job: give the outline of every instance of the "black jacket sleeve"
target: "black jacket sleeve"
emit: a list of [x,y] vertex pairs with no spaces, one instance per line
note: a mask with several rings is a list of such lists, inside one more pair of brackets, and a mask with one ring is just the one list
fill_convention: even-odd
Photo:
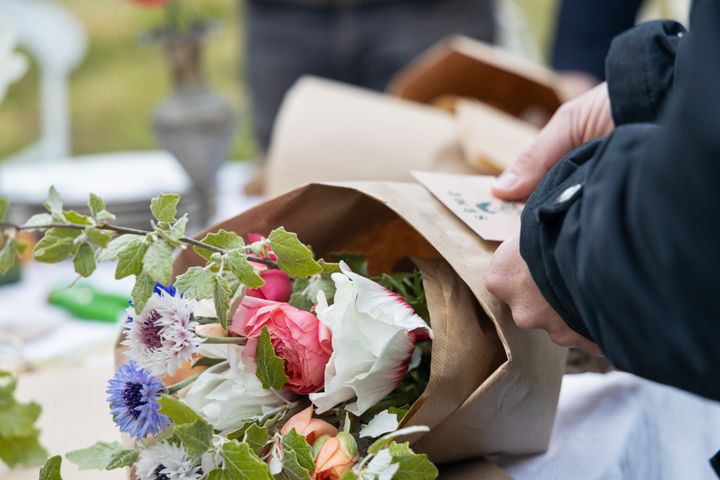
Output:
[[[675,79],[670,100],[659,122],[625,124],[617,127],[611,136],[585,145],[561,161],[549,174],[530,199],[522,216],[521,252],[544,296],[572,328],[596,342],[616,367],[720,401],[720,214],[717,206],[720,195],[720,4],[717,0],[695,0],[693,10],[693,29],[680,53],[684,76]],[[636,99],[622,97],[627,93],[614,90],[613,104],[631,105]],[[631,88],[627,95],[641,95]],[[636,66],[646,59],[637,58]]]
[[560,3],[557,19],[555,35],[552,51],[552,64],[555,69],[561,71],[580,71],[594,76],[600,80],[604,79],[604,63],[612,38],[633,26],[643,0],[564,0]]

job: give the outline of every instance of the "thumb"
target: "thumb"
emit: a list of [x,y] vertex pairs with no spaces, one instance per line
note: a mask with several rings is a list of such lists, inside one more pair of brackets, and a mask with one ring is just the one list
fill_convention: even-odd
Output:
[[514,164],[502,173],[493,186],[493,194],[502,200],[513,201],[519,201],[527,199],[550,169],[566,154],[574,148],[572,133],[571,116],[568,109],[561,107],[541,131],[531,146],[518,158]]

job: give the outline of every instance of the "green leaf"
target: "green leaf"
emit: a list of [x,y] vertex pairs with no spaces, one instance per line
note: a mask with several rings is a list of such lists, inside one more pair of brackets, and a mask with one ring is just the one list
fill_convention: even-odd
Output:
[[342,476],[340,479],[341,480],[357,480],[358,478],[356,474],[351,470],[342,475],[344,476]]
[[45,208],[53,215],[53,219],[56,216],[62,216],[62,209],[63,205],[59,194],[53,185],[51,186],[48,195],[48,199],[44,203]]
[[[131,275],[139,275],[143,270],[143,260],[148,249],[148,245],[143,237],[135,236],[137,237],[128,242],[117,254],[117,262],[115,274],[115,279],[121,279]],[[108,250],[113,245],[111,241]]]
[[7,214],[9,210],[9,201],[8,197],[0,196],[0,222],[5,221]]
[[9,438],[0,437],[0,459],[11,468],[21,465],[40,465],[47,459],[48,455],[46,451],[40,444],[38,440],[39,432],[30,436]]
[[105,467],[106,470],[113,470],[118,468],[122,468],[132,466],[137,460],[139,456],[139,451],[132,449],[126,449],[119,451],[115,452],[112,456],[109,463]]
[[273,480],[268,465],[264,462],[252,451],[247,443],[240,443],[236,441],[230,441],[222,445],[222,454],[224,461],[224,469],[211,471],[208,480]]
[[270,439],[268,432],[268,428],[259,426],[255,423],[251,423],[245,431],[243,438],[243,442],[247,443],[254,452],[259,455],[262,450]]
[[88,228],[85,230],[88,240],[95,245],[101,248],[106,248],[109,244],[113,237],[113,233],[109,231],[102,230],[95,228]]
[[144,274],[136,275],[135,283],[131,295],[134,307],[137,313],[142,311],[151,295],[153,294],[155,283],[151,278]]
[[239,281],[248,288],[258,288],[264,285],[264,280],[258,275],[253,266],[247,259],[247,255],[237,250],[235,251],[231,251],[226,255],[225,260],[226,266]]
[[83,242],[75,254],[73,261],[74,268],[77,273],[83,277],[88,277],[95,271],[96,267],[95,252],[92,246],[87,242]]
[[120,252],[122,251],[131,243],[139,240],[144,242],[144,236],[142,236],[131,234],[124,234],[115,238],[102,250],[98,256],[98,261],[100,262],[116,260]]
[[64,211],[64,215],[67,221],[73,224],[80,225],[91,225],[92,223],[89,217],[78,213],[74,211],[70,210],[71,211]]
[[[245,244],[242,238],[235,233],[221,229],[216,232],[208,233],[200,242],[228,251],[236,249],[242,249]],[[192,248],[199,255],[208,260],[214,252],[210,250],[196,246]]]
[[329,275],[333,273],[341,273],[341,271],[339,263],[332,263],[326,262],[323,258],[317,261],[321,265],[323,275]]
[[0,437],[10,438],[15,437],[27,437],[35,435],[37,431],[35,424],[41,413],[41,408],[39,404],[35,403],[31,403],[23,404],[13,401],[8,404],[0,408]]
[[216,275],[208,269],[201,267],[190,267],[185,273],[177,277],[175,283],[175,287],[188,299],[208,299],[214,297],[216,279]]
[[353,252],[337,252],[329,255],[330,261],[338,263],[343,260],[353,272],[366,277],[369,277],[368,266],[368,261],[364,254]]
[[63,480],[61,474],[61,468],[62,460],[61,456],[57,455],[48,459],[45,463],[41,469],[39,473],[39,480]]
[[213,296],[214,304],[218,321],[223,328],[227,330],[229,304],[228,298],[229,294],[225,288],[222,276],[218,275],[215,278],[213,289]]
[[189,220],[187,214],[185,214],[172,225],[168,233],[173,240],[178,241],[185,235],[187,224]]
[[206,421],[189,406],[177,399],[168,395],[162,395],[158,401],[161,407],[160,407],[159,412],[169,418],[174,425],[190,424],[199,421]]
[[306,480],[315,468],[313,457],[312,450],[305,437],[297,433],[294,428],[282,438],[282,443],[284,456],[283,461],[283,469],[289,478]]
[[284,372],[284,363],[282,359],[276,355],[270,337],[267,327],[264,327],[258,341],[256,358],[257,368],[256,374],[264,389],[278,389],[282,388],[289,378]]
[[281,227],[272,231],[268,238],[273,251],[278,258],[278,264],[281,269],[294,277],[307,277],[322,272],[322,268],[320,264],[314,260],[312,251],[306,246],[299,241],[296,234],[287,232],[283,227]]
[[89,193],[89,200],[88,205],[92,216],[97,218],[98,214],[106,209],[105,202],[98,196],[93,193]]
[[318,292],[323,291],[329,302],[332,302],[336,290],[334,282],[330,278],[320,276],[309,279],[296,279],[293,284],[293,293],[289,301],[290,305],[303,310],[309,311],[317,302]]
[[150,245],[143,259],[143,272],[157,282],[167,285],[171,282],[172,276],[172,265],[174,248],[166,241],[159,240]]
[[181,424],[175,427],[174,432],[186,448],[189,456],[200,456],[209,449],[213,435],[213,427],[206,420],[197,420],[192,423]]
[[14,239],[7,241],[0,251],[0,275],[3,275],[9,271],[15,264],[17,256],[16,250],[14,244]]
[[393,463],[398,463],[399,467],[392,480],[434,480],[439,476],[439,472],[436,466],[431,462],[426,454],[413,454],[415,453],[398,457]]
[[13,394],[17,386],[17,382],[13,375],[9,372],[0,370],[0,407],[3,407],[9,403],[14,403]]
[[74,241],[81,233],[81,231],[62,228],[52,228],[46,232],[42,239],[36,245],[33,251],[33,255],[36,260],[46,263],[57,263],[67,258],[72,252],[74,245]]
[[151,212],[156,219],[161,222],[174,222],[177,211],[177,206],[180,200],[180,195],[174,194],[160,194],[159,196],[152,199],[151,202]]
[[132,465],[138,457],[138,452],[134,449],[129,449],[125,447],[118,442],[106,443],[108,442],[98,442],[90,447],[69,452],[65,455],[67,459],[75,464],[82,470],[92,469],[99,470],[110,470],[127,466]]
[[36,227],[49,225],[53,223],[53,219],[51,215],[46,213],[39,213],[41,214],[36,214],[31,217],[24,225],[26,227]]

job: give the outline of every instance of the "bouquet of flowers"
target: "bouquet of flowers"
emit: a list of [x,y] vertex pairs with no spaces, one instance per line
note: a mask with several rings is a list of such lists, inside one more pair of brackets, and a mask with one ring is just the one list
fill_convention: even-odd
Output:
[[[520,331],[514,326],[508,310],[484,288],[483,273],[496,246],[479,238],[419,185],[366,183],[308,186],[280,196],[189,239],[185,234],[186,216],[177,217],[178,195],[162,195],[152,200],[153,226],[148,232],[117,227],[100,199],[91,195],[88,215],[64,210],[57,194],[52,190],[44,213],[21,225],[0,223],[4,245],[0,251],[0,271],[24,248],[13,236],[22,229],[46,232],[33,251],[36,259],[52,263],[72,256],[77,273],[90,276],[98,261],[117,261],[116,277],[136,276],[131,305],[116,349],[118,369],[108,386],[108,401],[115,422],[134,442],[102,443],[66,455],[84,468],[108,469],[131,466],[136,479],[248,479],[252,478],[371,479],[436,478],[439,463],[475,458],[491,453],[522,454],[543,452],[549,441],[566,353],[541,333]],[[442,472],[444,477],[481,478],[472,463]],[[45,465],[42,478],[58,480],[61,458],[53,457]],[[0,201],[0,222],[6,209]]]

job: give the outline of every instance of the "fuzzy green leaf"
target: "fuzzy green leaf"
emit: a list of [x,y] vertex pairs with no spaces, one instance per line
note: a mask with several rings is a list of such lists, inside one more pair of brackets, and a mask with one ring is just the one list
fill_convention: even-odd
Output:
[[0,437],[0,459],[11,468],[21,465],[40,465],[45,461],[48,455],[46,451],[40,444],[38,440],[39,432],[30,436],[9,438]]
[[57,263],[67,258],[72,252],[74,245],[74,240],[82,233],[78,230],[73,230],[61,228],[52,228],[46,232],[42,239],[36,245],[33,251],[33,255],[36,260],[46,263]]
[[326,262],[324,259],[319,259],[318,262],[322,269],[322,275],[329,275],[333,273],[340,273],[341,271],[339,263]]
[[145,274],[136,275],[135,283],[131,295],[134,307],[138,313],[142,311],[151,295],[153,294],[155,282]]
[[398,457],[393,456],[393,463],[398,463],[399,467],[392,480],[434,480],[439,476],[439,472],[436,466],[431,462],[426,454],[411,454]]
[[99,470],[110,470],[131,465],[137,460],[138,454],[137,450],[126,448],[118,442],[106,443],[108,442],[98,442],[90,447],[69,452],[65,455],[67,459],[74,463],[82,470],[92,469]]
[[97,264],[96,266],[95,252],[92,246],[88,243],[84,241],[80,246],[74,256],[73,261],[74,268],[76,272],[83,277],[88,277],[95,271]]
[[98,256],[98,261],[100,262],[116,260],[120,252],[124,250],[130,243],[137,241],[144,241],[144,237],[142,236],[130,234],[123,234],[111,240]]
[[39,480],[63,480],[61,474],[62,456],[57,455],[48,459],[42,467],[39,473]]
[[159,196],[152,199],[151,202],[151,212],[156,219],[161,222],[174,222],[177,211],[177,206],[180,200],[180,196],[176,194],[160,194]]
[[259,455],[261,451],[270,439],[268,432],[268,428],[260,426],[253,422],[246,430],[243,438],[243,442],[248,443],[254,452]]
[[336,253],[332,253],[329,257],[332,262],[340,263],[340,261],[344,261],[353,272],[366,277],[369,277],[368,266],[368,261],[364,254],[353,252],[340,252]]
[[9,271],[15,264],[17,256],[16,249],[14,245],[14,239],[12,240],[8,240],[5,244],[0,250],[0,275],[3,275]]
[[178,241],[185,235],[187,224],[189,220],[187,214],[185,214],[172,225],[168,233],[173,240]]
[[[242,249],[245,244],[242,238],[235,233],[221,229],[216,232],[208,233],[201,241],[206,244],[228,251],[236,249]],[[199,255],[208,260],[214,252],[210,250],[196,246],[192,248]]]
[[63,212],[65,217],[67,221],[73,224],[80,225],[91,225],[92,223],[90,217],[78,213],[71,210]]
[[46,226],[52,224],[53,220],[52,215],[45,213],[39,213],[41,214],[36,214],[31,217],[24,225],[26,227],[35,227]]
[[93,193],[89,193],[89,200],[88,205],[92,216],[97,218],[98,214],[106,209],[105,202],[98,196]]
[[244,285],[249,288],[258,288],[264,285],[264,280],[258,275],[253,266],[247,259],[247,255],[237,250],[235,251],[230,251],[226,256],[225,261],[227,267],[238,280]]
[[52,215],[54,219],[57,216],[62,216],[62,209],[63,205],[59,194],[53,185],[51,186],[48,193],[48,199],[44,202],[44,206]]
[[139,275],[143,270],[143,260],[148,250],[148,246],[143,237],[137,236],[122,247],[117,254],[117,262],[115,274],[115,279],[121,279],[131,275]]
[[267,327],[264,327],[258,340],[257,352],[256,357],[257,369],[256,374],[264,389],[278,389],[282,388],[289,378],[284,372],[284,363],[282,359],[276,355],[270,337]]
[[304,436],[297,433],[294,428],[282,438],[282,443],[284,455],[283,462],[283,473],[289,478],[293,480],[307,480],[315,468],[311,446],[308,443]]
[[210,446],[213,434],[213,427],[206,420],[197,420],[192,423],[181,424],[175,427],[174,432],[186,448],[189,456],[199,456],[206,452]]
[[102,230],[95,228],[86,228],[86,233],[88,240],[95,245],[101,248],[106,248],[109,244],[113,237],[113,233],[108,231]]
[[211,271],[202,267],[190,267],[185,273],[177,277],[175,284],[176,289],[189,299],[208,299],[214,297],[216,279],[216,275]]
[[328,302],[332,302],[336,290],[334,282],[330,278],[320,276],[309,279],[296,279],[293,284],[293,292],[289,301],[290,305],[303,310],[309,311],[313,306],[317,304],[317,299],[319,291],[324,292]]
[[314,260],[312,251],[306,246],[299,241],[296,234],[288,232],[282,227],[272,231],[268,238],[273,251],[278,256],[278,264],[280,268],[291,276],[296,277],[308,277],[317,273],[321,273],[323,269],[319,263]]
[[0,222],[5,221],[7,214],[9,210],[9,201],[8,197],[0,196]]
[[190,407],[181,401],[168,395],[162,395],[158,401],[160,405],[159,412],[169,418],[174,425],[190,424],[199,421],[206,421]]
[[15,437],[27,437],[36,434],[35,423],[39,417],[42,409],[38,403],[30,403],[22,404],[14,401],[0,408],[0,437],[10,438]]
[[230,296],[225,287],[224,281],[221,275],[215,277],[213,289],[213,296],[214,304],[218,321],[223,328],[227,330],[229,304],[228,296]]
[[222,445],[222,454],[224,462],[224,468],[212,471],[208,477],[209,480],[273,480],[268,465],[264,462],[252,451],[247,443],[240,443],[236,441],[231,441]]
[[150,245],[143,259],[143,272],[157,282],[168,285],[172,278],[172,265],[174,248],[168,243],[164,241],[156,241]]

